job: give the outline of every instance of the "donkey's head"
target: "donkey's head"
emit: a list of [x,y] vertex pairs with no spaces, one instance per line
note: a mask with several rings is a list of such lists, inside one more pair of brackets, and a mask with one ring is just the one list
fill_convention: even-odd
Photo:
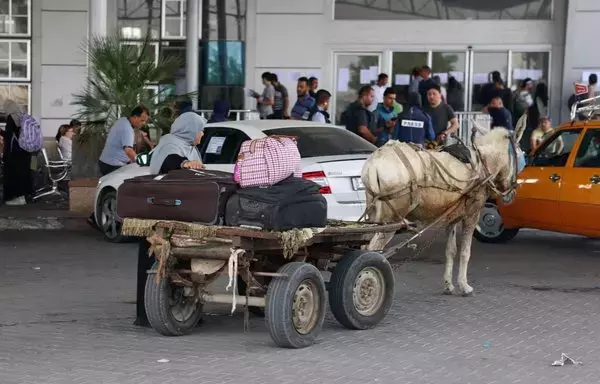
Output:
[[475,146],[479,151],[485,166],[490,175],[493,175],[491,182],[497,191],[503,194],[509,192],[514,189],[516,181],[516,177],[519,171],[520,158],[522,155],[515,140],[512,132],[504,128],[498,127],[492,129],[484,135],[476,136],[474,142]]

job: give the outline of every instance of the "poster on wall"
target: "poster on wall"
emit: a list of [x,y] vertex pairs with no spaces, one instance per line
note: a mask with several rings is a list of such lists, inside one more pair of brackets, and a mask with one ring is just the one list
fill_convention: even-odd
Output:
[[339,68],[338,72],[337,83],[337,91],[340,92],[348,92],[349,90],[350,73],[349,68]]
[[439,77],[442,84],[447,84],[448,80],[448,73],[434,73],[433,75],[434,77],[437,76]]
[[373,79],[372,72],[370,69],[361,69],[360,72],[360,78],[359,80],[361,85],[365,85],[370,84],[370,83]]
[[459,82],[464,82],[464,72],[458,71],[450,71],[449,74],[449,76],[453,77]]
[[540,80],[543,76],[543,71],[541,70],[534,69],[514,68],[513,71],[513,79],[516,80],[523,80],[529,78],[535,81]]
[[596,74],[600,79],[600,69],[593,69],[585,71],[582,74],[581,81],[587,83],[588,83],[589,79],[589,76],[592,74]]
[[409,85],[410,83],[410,75],[408,74],[395,74],[394,79],[394,84],[397,85]]

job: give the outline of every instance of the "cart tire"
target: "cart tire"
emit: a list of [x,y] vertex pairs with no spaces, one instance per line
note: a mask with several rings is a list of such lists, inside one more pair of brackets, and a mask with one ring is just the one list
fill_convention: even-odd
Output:
[[285,348],[303,348],[312,345],[321,332],[324,322],[326,307],[326,291],[324,281],[319,270],[311,264],[300,262],[291,262],[281,267],[277,273],[284,274],[288,277],[274,277],[268,287],[266,298],[265,318],[267,327],[272,338],[277,346]]
[[337,264],[332,274],[329,286],[329,300],[331,311],[338,322],[348,329],[361,330],[373,328],[384,319],[391,307],[395,291],[395,281],[393,271],[388,261],[381,253],[375,252],[353,251],[346,254]]
[[[165,336],[180,336],[188,334],[197,326],[202,317],[202,304],[198,302],[195,304],[189,303],[182,308],[178,313],[174,313],[175,305],[180,306],[179,302],[172,304],[172,295],[178,293],[174,290],[180,289],[178,286],[171,284],[168,278],[163,277],[157,285],[155,275],[151,273],[146,280],[145,293],[145,308],[149,323],[155,331]],[[159,267],[156,262],[151,270],[155,270]]]

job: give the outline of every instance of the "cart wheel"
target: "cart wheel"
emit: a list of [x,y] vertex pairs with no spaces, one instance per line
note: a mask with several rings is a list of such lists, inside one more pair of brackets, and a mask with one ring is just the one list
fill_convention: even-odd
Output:
[[[202,316],[202,304],[196,300],[195,296],[184,296],[184,288],[170,283],[169,278],[162,278],[157,285],[155,275],[150,275],[146,281],[145,292],[145,308],[148,320],[153,329],[165,336],[180,336],[188,334],[196,327]],[[156,262],[152,269],[155,270],[159,267]]]
[[362,330],[375,327],[387,314],[392,304],[395,290],[395,281],[392,269],[386,258],[378,252],[371,252],[353,251],[346,254],[337,264],[332,274],[329,286],[329,301],[333,315],[345,328]]
[[320,333],[324,322],[326,294],[324,281],[318,269],[311,264],[300,262],[291,262],[281,267],[277,272],[288,276],[273,278],[268,287],[266,298],[266,306],[265,310],[267,327],[273,340],[277,346],[287,348],[302,348],[312,345]]

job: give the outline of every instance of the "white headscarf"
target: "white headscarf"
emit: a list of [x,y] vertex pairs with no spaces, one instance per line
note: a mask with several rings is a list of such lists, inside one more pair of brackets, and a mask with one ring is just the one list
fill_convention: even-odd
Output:
[[170,155],[175,154],[186,158],[191,161],[201,161],[200,154],[194,143],[199,133],[203,131],[206,120],[194,112],[187,112],[180,115],[172,124],[170,133],[160,138],[159,143],[152,153],[150,164],[150,170],[152,174],[159,174],[164,161]]
[[24,113],[23,107],[19,105],[13,100],[7,99],[4,103],[4,110],[7,116],[11,116],[16,126],[19,127],[21,126],[21,119]]

